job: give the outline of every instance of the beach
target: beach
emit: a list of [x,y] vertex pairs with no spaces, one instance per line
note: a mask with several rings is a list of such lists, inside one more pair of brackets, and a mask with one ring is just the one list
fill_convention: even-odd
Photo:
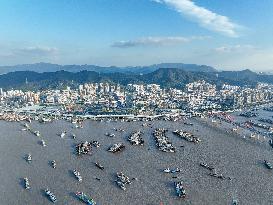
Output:
[[[193,126],[187,125],[182,122],[154,121],[146,123],[150,126],[142,126],[143,122],[114,122],[84,121],[82,129],[75,129],[72,123],[60,120],[44,124],[33,121],[30,125],[32,129],[39,130],[47,145],[46,147],[40,146],[40,138],[27,131],[22,131],[22,123],[0,121],[1,133],[0,137],[1,191],[0,196],[1,204],[52,204],[42,191],[48,187],[57,197],[57,204],[69,204],[73,205],[82,203],[75,197],[75,192],[82,191],[94,199],[100,205],[116,205],[139,204],[152,205],[199,204],[231,204],[232,199],[236,199],[242,204],[269,204],[273,203],[272,195],[273,191],[273,172],[265,167],[263,160],[266,159],[273,164],[273,150],[268,144],[238,137],[236,133],[229,132],[225,124],[214,126],[208,119],[189,119]],[[176,153],[165,153],[158,150],[152,133],[155,128],[168,128],[167,136],[176,148]],[[98,148],[92,147],[92,155],[77,156],[74,151],[77,143],[96,140],[102,145]],[[191,132],[202,140],[197,144],[185,141],[172,133],[176,128]],[[135,178],[125,191],[121,190],[115,183],[116,173],[121,171],[131,178]],[[127,139],[131,132],[141,130],[145,141],[144,146],[132,146]],[[210,171],[200,166],[200,162],[205,162],[215,167],[218,172],[231,179],[220,179],[209,175]],[[177,198],[174,186],[174,181],[182,181],[187,194],[185,199]],[[112,153],[107,151],[110,145],[121,142],[125,145],[125,150],[119,153]],[[83,178],[83,182],[78,182],[71,171],[75,169],[79,170]],[[181,173],[171,174],[162,172],[167,168],[181,168]],[[31,189],[25,190],[22,180],[25,176],[29,178]],[[106,168],[102,171],[95,166],[94,162],[99,162]],[[30,153],[33,159],[31,163],[26,163],[25,156]],[[54,170],[49,163],[55,159],[58,166]],[[104,136],[106,132],[114,133],[115,137]],[[68,132],[63,139],[59,136],[62,131]],[[123,128],[125,132],[115,131],[114,128]],[[71,137],[72,133],[76,134],[76,140]],[[97,181],[96,177],[102,179]]]

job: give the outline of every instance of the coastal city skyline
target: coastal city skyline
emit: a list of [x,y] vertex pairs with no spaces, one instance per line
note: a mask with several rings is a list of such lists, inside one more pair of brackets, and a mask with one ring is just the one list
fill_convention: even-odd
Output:
[[0,16],[0,27],[1,31],[0,38],[0,54],[1,66],[45,62],[61,64],[94,64],[104,66],[137,66],[164,63],[190,63],[210,65],[220,70],[239,70],[247,68],[256,71],[270,71],[273,67],[272,59],[273,49],[271,45],[273,29],[270,25],[272,24],[272,15],[273,1],[263,0],[258,2],[253,0],[240,2],[233,0],[229,1],[185,0],[163,0],[115,1],[111,0],[95,1],[77,1],[73,0],[65,1],[54,1],[50,0],[41,2],[31,0],[27,1],[11,0],[13,1],[2,1]]

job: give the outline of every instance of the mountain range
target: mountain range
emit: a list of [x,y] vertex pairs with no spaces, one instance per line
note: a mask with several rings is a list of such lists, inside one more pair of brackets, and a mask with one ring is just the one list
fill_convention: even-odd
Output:
[[3,74],[16,71],[34,71],[39,73],[48,72],[54,72],[62,70],[72,72],[78,72],[86,70],[87,71],[94,71],[100,73],[117,73],[115,72],[124,73],[129,73],[144,74],[152,72],[160,68],[175,68],[182,69],[186,71],[197,72],[216,72],[217,70],[211,66],[191,64],[175,63],[166,63],[156,64],[148,66],[137,66],[133,67],[131,66],[123,67],[119,67],[115,66],[105,67],[93,65],[62,65],[46,63],[37,63],[35,64],[26,64],[10,66],[0,66],[0,74]]
[[9,73],[0,75],[0,88],[8,89],[12,88],[29,89],[33,90],[53,88],[62,88],[66,86],[76,87],[80,84],[87,83],[103,82],[118,83],[122,85],[125,85],[129,83],[155,83],[160,85],[165,88],[173,87],[176,88],[183,88],[187,83],[199,80],[206,80],[207,82],[215,84],[219,87],[224,83],[227,83],[233,85],[246,86],[244,85],[255,86],[258,82],[271,83],[273,82],[273,75],[258,74],[249,70],[237,71],[215,71],[213,68],[212,72],[200,70],[189,71],[179,68],[160,68],[156,70],[145,74],[126,72],[113,72],[109,73],[90,71],[86,70],[77,72],[71,72],[62,70],[54,72],[45,72],[41,73],[32,71],[21,71],[9,72]]

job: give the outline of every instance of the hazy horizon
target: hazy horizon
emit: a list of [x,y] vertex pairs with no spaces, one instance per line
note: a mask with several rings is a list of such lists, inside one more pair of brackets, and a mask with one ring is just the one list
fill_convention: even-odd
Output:
[[47,62],[34,62],[34,63],[16,64],[4,65],[0,65],[0,69],[4,67],[8,67],[19,66],[27,65],[44,64],[48,64],[64,66],[74,65],[81,66],[87,65],[92,66],[104,67],[108,68],[113,67],[121,68],[136,67],[147,67],[155,65],[164,64],[194,64],[202,66],[202,65],[209,66],[217,70],[218,71],[235,71],[250,70],[254,72],[261,72],[272,73],[273,71],[273,69],[264,69],[256,70],[252,68],[230,68],[222,69],[224,68],[219,68],[209,65],[192,63],[176,62],[164,62],[148,64],[138,65],[120,65],[122,66],[116,65],[107,65],[89,64],[63,64]]

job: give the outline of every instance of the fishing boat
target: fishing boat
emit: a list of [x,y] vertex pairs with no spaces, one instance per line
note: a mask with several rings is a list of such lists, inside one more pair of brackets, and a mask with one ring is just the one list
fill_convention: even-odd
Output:
[[74,170],[73,173],[79,182],[83,181],[82,180],[82,177],[79,172],[80,171]]
[[102,165],[98,162],[95,163],[95,164],[99,169],[104,170],[104,166]]
[[110,147],[109,147],[108,151],[111,152],[115,153],[118,152],[119,152],[125,149],[125,145],[124,145],[121,143],[116,143],[118,144],[114,144]]
[[46,144],[44,140],[41,140],[41,144],[44,148],[46,145]]
[[48,189],[47,190],[46,188],[45,193],[53,203],[57,202],[57,199],[55,195]]
[[124,190],[125,192],[126,188],[124,183],[120,181],[116,181],[116,182],[118,186],[119,187],[123,190]]
[[170,173],[171,172],[170,168],[167,168],[162,171],[165,173]]
[[66,132],[62,132],[60,135],[61,139],[62,137],[63,139],[66,134]]
[[81,192],[77,192],[76,195],[81,201],[89,205],[96,205],[96,202],[93,200],[95,199],[93,199],[85,194],[86,193]]
[[92,145],[97,148],[100,147],[100,143],[98,141],[94,141],[93,140]]
[[182,184],[182,182],[175,182],[174,184],[176,192],[178,196],[178,197],[183,198],[187,197],[186,196],[186,192]]
[[272,165],[266,160],[264,160],[264,162],[265,166],[269,169],[273,169]]
[[50,162],[52,163],[51,164],[54,169],[56,168],[56,161],[54,160]]
[[25,177],[24,179],[24,183],[25,189],[30,189],[30,186],[28,178]]
[[29,164],[32,160],[32,158],[31,154],[28,154],[26,160]]
[[207,169],[212,170],[215,168],[210,166],[206,163],[202,162],[201,161],[200,166],[201,166]]
[[41,137],[41,133],[39,131],[35,131],[34,134],[39,137],[40,135]]

